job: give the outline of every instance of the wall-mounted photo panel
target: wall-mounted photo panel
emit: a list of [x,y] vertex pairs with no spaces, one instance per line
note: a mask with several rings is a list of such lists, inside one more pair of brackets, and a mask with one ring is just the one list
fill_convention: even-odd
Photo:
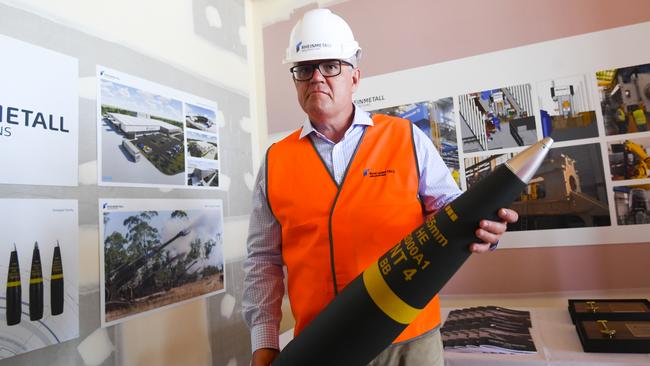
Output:
[[[102,175],[105,181],[115,182],[169,185],[183,185],[182,173],[185,167],[183,127],[181,116],[181,101],[169,99],[107,80],[102,80],[102,98],[101,115],[103,124],[101,133],[102,137]],[[138,112],[153,106],[159,107],[159,111],[149,111],[158,115]],[[127,110],[126,104],[132,104]]]
[[[207,142],[218,141],[219,114],[215,103],[180,91],[159,85],[136,77],[98,66],[98,141],[99,185],[109,185],[143,187],[198,187],[194,185],[188,185],[186,181],[188,141],[190,133],[202,137],[194,139],[202,141],[197,149],[196,140],[191,152],[203,151],[215,161],[218,156],[218,150],[209,149]],[[217,188],[218,184],[203,187]]]
[[[520,47],[503,52],[490,53],[366,77],[354,94],[354,104],[366,110],[398,115],[411,119],[408,114],[410,109],[414,119],[421,120],[417,106],[424,101],[445,101],[441,97],[453,96],[453,113],[444,114],[456,122],[456,135],[438,146],[452,145],[456,144],[458,160],[444,159],[448,165],[458,170],[462,189],[466,189],[498,165],[544,136],[551,136],[555,141],[545,164],[515,205],[522,218],[502,238],[502,246],[512,248],[629,243],[644,243],[648,241],[647,228],[642,225],[630,226],[614,216],[623,216],[619,203],[621,186],[634,186],[637,190],[650,183],[644,168],[650,170],[643,157],[648,155],[650,144],[650,131],[642,133],[650,106],[650,62],[645,48],[641,47],[639,52],[612,52],[610,48],[592,47],[596,44],[613,44],[610,39],[626,39],[642,45],[648,35],[648,24],[640,24],[615,30]],[[640,212],[640,193],[636,192],[629,211]],[[530,235],[530,230],[544,230],[543,235]],[[616,123],[616,110],[625,123]],[[531,60],[539,61],[530,68]]]
[[456,182],[460,185],[459,180],[459,162],[456,129],[456,122],[454,116],[453,101],[451,97],[436,100],[402,105],[370,111],[371,114],[385,114],[410,120],[415,125],[423,131],[431,140],[449,169]]
[[188,103],[185,103],[185,120],[187,128],[190,129],[206,132],[216,135],[218,132],[218,126],[216,122],[216,114],[214,110]]
[[613,188],[616,205],[617,225],[631,225],[650,224],[650,184],[642,185],[618,186]]
[[598,130],[595,109],[593,105],[591,96],[593,92],[586,74],[571,77],[559,78],[537,83],[537,92],[539,103],[543,137],[552,137],[555,142],[598,137]]
[[0,221],[0,306],[0,359],[7,358],[26,352],[71,340],[79,336],[78,261],[78,217],[77,200],[0,199],[0,212],[6,213]]
[[484,151],[530,145],[538,140],[533,109],[530,84],[518,85],[459,95],[459,116],[463,148],[464,153]]
[[35,185],[78,186],[78,115],[79,107],[78,60],[74,58],[1,35],[0,46],[3,55],[0,59],[0,153],[2,159],[0,166],[0,183]]
[[221,200],[172,199],[166,200],[110,199],[100,199],[100,256],[101,278],[101,322],[103,326],[119,323],[128,319],[195,299],[209,296],[225,291],[225,265],[223,253],[223,212]]
[[209,187],[215,187],[219,185],[219,162],[214,160],[194,159],[190,159],[188,162],[186,176],[188,186]]
[[188,131],[187,134],[187,151],[190,157],[194,158],[212,160],[219,160],[219,153],[218,155],[219,146],[217,136],[207,134],[198,132]]
[[650,102],[650,64],[632,66],[615,69],[601,70],[596,72],[600,97],[601,110],[603,116],[606,135],[612,135],[648,131],[648,125]]
[[[509,226],[508,231],[558,229],[591,227],[611,225],[602,159],[599,143],[552,148],[539,169],[524,191],[511,207],[519,213],[520,218],[518,222]],[[468,158],[465,159],[467,184],[470,188],[476,182],[512,157],[516,153],[509,153]]]
[[468,189],[483,178],[492,172],[497,167],[516,155],[516,153],[505,153],[503,154],[481,155],[465,158],[465,172],[466,186]]
[[650,178],[650,136],[644,137],[632,138],[625,140],[616,140],[608,142],[608,157],[611,177],[612,181],[647,179]]

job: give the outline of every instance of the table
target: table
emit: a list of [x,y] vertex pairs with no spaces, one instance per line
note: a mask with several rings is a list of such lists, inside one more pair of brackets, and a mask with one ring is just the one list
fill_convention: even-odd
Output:
[[[582,349],[575,327],[572,323],[567,309],[561,308],[516,308],[520,310],[530,310],[532,325],[531,334],[538,352],[534,354],[514,355],[492,354],[473,354],[450,351],[445,351],[444,357],[446,366],[572,366],[650,366],[650,354],[584,353]],[[446,308],[441,310],[443,321],[452,309]]]

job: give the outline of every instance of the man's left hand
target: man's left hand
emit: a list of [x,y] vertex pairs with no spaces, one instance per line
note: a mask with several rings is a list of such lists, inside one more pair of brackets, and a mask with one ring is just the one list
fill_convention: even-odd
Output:
[[490,245],[498,243],[502,235],[506,232],[508,223],[515,223],[518,219],[518,213],[512,209],[501,208],[498,212],[498,216],[503,220],[501,221],[481,220],[478,228],[475,233],[477,238],[483,241],[482,243],[474,243],[470,245],[470,251],[474,253],[483,253],[490,250]]

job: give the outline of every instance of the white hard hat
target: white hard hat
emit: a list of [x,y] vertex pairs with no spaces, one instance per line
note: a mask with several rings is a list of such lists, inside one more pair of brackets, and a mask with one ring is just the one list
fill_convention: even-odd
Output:
[[303,61],[326,59],[348,59],[355,55],[360,49],[358,42],[355,40],[352,31],[347,23],[340,17],[334,14],[329,9],[316,9],[308,11],[304,14],[302,19],[294,27],[291,33],[289,43],[283,63],[295,63]]

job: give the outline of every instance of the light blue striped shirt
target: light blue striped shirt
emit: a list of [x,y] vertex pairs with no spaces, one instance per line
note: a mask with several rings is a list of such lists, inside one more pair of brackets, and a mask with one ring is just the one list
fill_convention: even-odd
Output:
[[[248,256],[244,263],[245,276],[242,305],[244,318],[251,331],[252,349],[267,348],[279,349],[279,328],[281,317],[281,306],[285,288],[281,246],[281,227],[266,203],[265,160],[258,173],[253,194],[253,208],[250,219],[249,232],[247,244]],[[427,214],[435,212],[461,193],[443,161],[429,138],[418,128],[414,128],[414,141],[420,176],[419,194]],[[304,121],[300,138],[310,138],[336,182],[340,185],[347,167],[365,129],[373,127],[373,123],[368,113],[355,105],[354,117],[351,125],[339,142],[335,143],[316,130],[308,119]]]

